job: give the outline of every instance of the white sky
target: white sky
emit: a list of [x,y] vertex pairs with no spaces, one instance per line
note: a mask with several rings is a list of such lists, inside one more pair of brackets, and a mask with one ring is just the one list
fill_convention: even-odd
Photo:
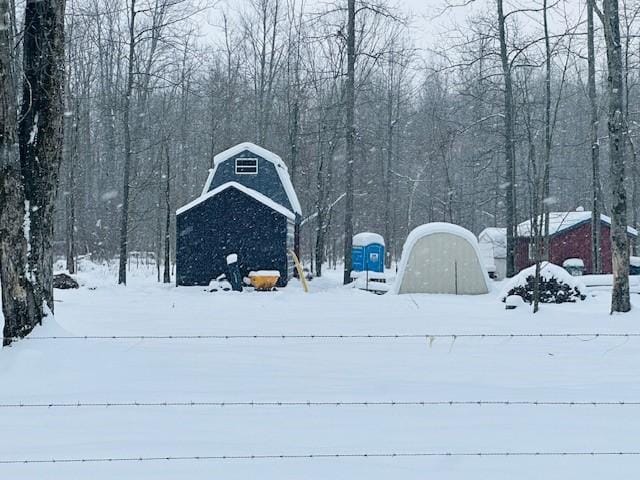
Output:
[[[443,39],[457,26],[464,28],[466,18],[482,11],[495,12],[495,0],[388,0],[389,4],[396,6],[409,16],[411,36],[417,49],[427,51],[442,45]],[[582,20],[586,21],[585,5],[587,0],[548,0],[551,4],[558,3],[550,15],[551,31],[565,31],[564,11],[575,21],[582,14]],[[525,28],[542,29],[542,12],[524,12],[517,15],[518,24]],[[533,9],[542,7],[542,0],[504,0],[505,13],[515,9]],[[207,16],[211,25],[220,25],[220,5],[235,9],[242,5],[244,0],[222,0],[217,7],[210,11]],[[345,1],[343,0],[305,0],[307,8],[312,11],[314,7],[325,6],[330,1]],[[447,5],[464,5],[460,6],[447,7]]]
[[[413,37],[417,48],[428,49],[438,45],[444,35],[456,25],[463,26],[467,17],[475,12],[490,10],[495,11],[495,0],[472,0],[469,5],[447,8],[447,5],[463,5],[469,0],[398,0],[397,5],[411,14],[412,28]],[[564,30],[564,11],[572,18],[577,19],[584,11],[585,0],[560,0],[558,5],[550,16],[551,30]],[[505,12],[515,9],[531,9],[540,8],[543,0],[505,0]],[[530,25],[534,28],[541,27],[542,19],[542,13],[532,12],[518,13],[518,22],[522,25]],[[541,25],[536,25],[537,21]],[[555,3],[551,0],[550,4]]]

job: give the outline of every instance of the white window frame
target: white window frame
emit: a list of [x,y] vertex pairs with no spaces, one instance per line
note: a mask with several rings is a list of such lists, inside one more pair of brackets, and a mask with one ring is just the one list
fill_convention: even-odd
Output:
[[[235,159],[235,175],[258,175],[258,166],[259,162],[257,157],[239,157]],[[250,168],[252,171],[239,171],[238,167],[238,161],[245,161],[250,160],[255,162],[255,172],[253,170],[253,166],[244,165],[239,168],[243,169]]]

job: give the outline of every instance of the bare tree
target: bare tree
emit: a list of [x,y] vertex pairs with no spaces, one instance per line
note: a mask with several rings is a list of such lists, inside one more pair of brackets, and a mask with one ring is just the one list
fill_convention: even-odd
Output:
[[505,194],[507,244],[506,261],[507,276],[512,276],[516,274],[515,259],[515,242],[517,221],[516,216],[516,168],[514,126],[513,91],[510,60],[507,45],[506,22],[503,6],[503,0],[497,0],[497,10],[500,48],[500,55],[504,85],[504,144],[506,165]]
[[254,91],[254,108],[255,114],[256,140],[261,144],[265,144],[267,139],[267,133],[272,123],[271,115],[272,115],[274,92],[277,77],[280,73],[284,51],[281,40],[282,26],[282,16],[280,0],[250,0],[249,5],[249,11],[243,15],[243,31],[245,39],[245,58],[249,69]]
[[163,150],[165,157],[165,176],[165,190],[164,194],[166,205],[165,227],[164,234],[164,258],[163,283],[171,283],[171,277],[170,267],[171,263],[171,219],[172,215],[171,200],[171,164],[168,147],[165,142]]
[[[73,34],[68,38],[70,71],[65,163],[62,167],[68,195],[58,197],[56,244],[75,245],[76,252],[111,261],[121,248],[122,212],[128,214],[125,262],[129,251],[156,252],[160,271],[164,252],[173,255],[173,213],[167,224],[167,211],[198,196],[214,155],[224,147],[253,138],[284,157],[306,215],[299,244],[306,246],[301,257],[322,273],[322,263],[344,257],[348,276],[352,233],[358,229],[382,232],[387,242],[387,265],[398,258],[401,245],[409,230],[421,223],[443,220],[458,223],[476,233],[484,227],[507,225],[514,239],[516,221],[550,209],[545,199],[553,198],[558,208],[569,209],[594,201],[592,191],[600,196],[595,216],[613,203],[608,187],[603,195],[596,191],[597,180],[610,184],[597,168],[591,175],[575,175],[584,165],[587,137],[597,148],[597,108],[590,124],[584,117],[591,106],[581,79],[588,62],[582,63],[580,49],[587,46],[587,36],[575,33],[581,19],[566,21],[566,30],[551,19],[561,10],[551,1],[513,9],[503,0],[488,12],[473,11],[463,29],[446,34],[427,59],[412,54],[401,11],[383,1],[354,3],[353,112],[348,114],[349,3],[331,2],[318,10],[302,0],[250,0],[244,8],[228,10],[221,19],[223,35],[211,42],[184,18],[191,0],[136,0],[133,62],[131,58],[130,5],[118,0],[79,0],[73,4]],[[636,116],[635,24],[629,19],[622,41],[626,100],[622,110]],[[565,51],[570,66],[564,79],[554,62]],[[125,164],[130,163],[128,202],[123,201]],[[631,131],[623,135],[631,149],[638,129],[629,121]],[[595,75],[595,63],[591,83],[604,91],[604,81]],[[563,157],[550,168],[551,152]],[[546,222],[540,221],[540,235],[546,238]],[[129,123],[129,142],[125,142],[125,123]],[[541,22],[529,22],[537,13]],[[172,174],[167,185],[167,166]]]
[[596,76],[594,30],[594,4],[595,0],[588,0],[587,7],[587,37],[588,59],[588,94],[590,109],[590,129],[592,189],[592,235],[591,239],[592,261],[592,270],[595,274],[602,272],[601,235],[601,218],[602,194],[600,174],[599,142],[598,138],[599,120],[597,95],[596,86]]
[[354,206],[353,185],[355,154],[355,138],[356,134],[355,121],[355,77],[356,55],[356,32],[355,25],[356,15],[355,0],[348,0],[347,34],[346,38],[347,48],[347,75],[345,89],[346,94],[345,101],[346,118],[345,139],[345,189],[346,193],[344,225],[344,266],[343,283],[348,284],[351,280],[352,260],[351,256],[352,240],[354,230],[353,223],[353,210]]
[[130,0],[129,14],[127,71],[126,84],[123,109],[124,114],[123,125],[124,151],[124,166],[122,190],[121,218],[120,229],[120,245],[118,279],[118,284],[126,284],[127,280],[127,269],[129,233],[129,211],[130,183],[132,156],[131,121],[131,107],[134,83],[136,40],[137,40],[136,29],[136,17],[138,13],[136,7],[136,0]]
[[26,2],[25,17],[23,68],[23,87],[21,117],[18,133],[25,199],[25,222],[28,226],[29,270],[33,276],[36,304],[35,313],[28,324],[23,327],[26,334],[38,323],[42,323],[42,318],[54,310],[53,297],[53,259],[54,209],[57,191],[58,175],[63,153],[63,104],[65,68],[64,21],[65,0],[50,0],[40,1],[30,0]]
[[13,58],[13,37],[10,23],[10,4],[8,0],[0,0],[0,281],[2,285],[2,306],[4,317],[3,345],[10,344],[12,338],[26,334],[38,320],[38,303],[34,294],[35,290],[34,279],[29,268],[29,249],[28,240],[30,232],[25,230],[25,196],[17,144],[17,110]]
[[611,312],[627,312],[631,310],[629,286],[629,245],[627,229],[627,197],[625,183],[625,135],[626,129],[623,105],[623,71],[620,30],[619,9],[617,0],[603,0],[603,11],[596,9],[603,23],[607,51],[609,107],[608,118],[610,169],[612,192],[612,215],[611,230],[612,252],[613,286]]

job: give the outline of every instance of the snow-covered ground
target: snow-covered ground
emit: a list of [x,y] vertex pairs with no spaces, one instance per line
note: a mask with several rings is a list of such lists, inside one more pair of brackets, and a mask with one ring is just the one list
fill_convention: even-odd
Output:
[[[441,339],[322,339],[24,340],[0,351],[0,403],[213,401],[421,401],[448,400],[640,401],[640,338],[475,338]],[[54,408],[0,408],[0,460],[285,454],[445,452],[549,452],[638,451],[640,406],[464,406],[126,407]],[[380,296],[339,286],[340,273],[328,271],[328,277],[311,281],[309,295],[296,284],[274,293],[207,293],[201,288],[176,288],[155,283],[152,273],[132,277],[127,288],[114,285],[113,276],[100,268],[80,274],[81,290],[56,291],[56,318],[34,331],[33,336],[70,335],[403,334],[640,332],[640,296],[634,295],[635,312],[622,316],[608,316],[609,295],[601,290],[582,303],[546,306],[535,316],[524,310],[507,311],[497,299],[499,284],[490,295],[472,297],[433,295]],[[0,464],[0,478],[39,479],[286,479],[569,479],[631,478],[640,466],[640,457],[448,457],[279,459],[130,462],[71,464]]]

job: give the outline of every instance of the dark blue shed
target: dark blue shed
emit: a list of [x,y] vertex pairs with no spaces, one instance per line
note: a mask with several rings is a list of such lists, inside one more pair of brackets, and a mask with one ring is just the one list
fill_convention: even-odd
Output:
[[640,257],[635,256],[631,256],[630,259],[630,275],[636,275],[640,276]]
[[363,232],[353,236],[352,249],[352,270],[355,272],[360,272],[367,271],[384,273],[385,244],[383,237],[379,234],[368,232]]
[[287,252],[294,248],[295,232],[300,220],[300,206],[285,166],[279,156],[246,142],[216,156],[202,195],[177,211],[176,228],[176,285],[205,285],[226,271],[226,256],[233,253],[238,255],[238,262],[242,276],[248,276],[250,271],[265,270],[278,270],[281,276],[279,286],[285,286],[294,268]]

